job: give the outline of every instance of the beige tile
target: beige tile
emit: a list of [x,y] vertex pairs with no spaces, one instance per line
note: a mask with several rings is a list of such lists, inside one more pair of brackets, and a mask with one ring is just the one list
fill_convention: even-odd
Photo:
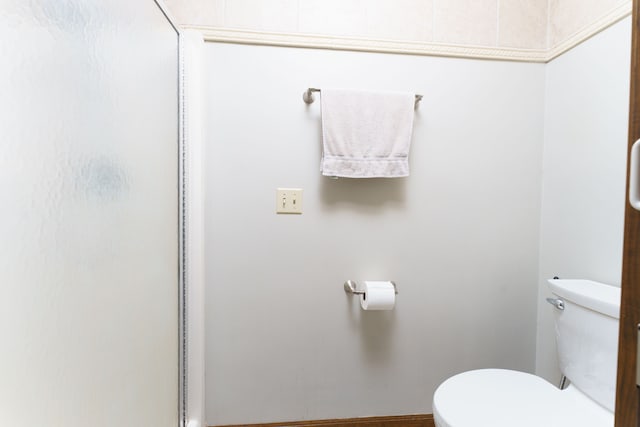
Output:
[[182,25],[198,25],[220,27],[224,25],[225,0],[165,0],[165,4],[178,23]]
[[548,8],[548,0],[500,0],[499,8],[498,31],[498,45],[506,47],[511,47],[537,49],[543,49],[547,47],[547,30]]
[[596,21],[614,8],[631,0],[550,0],[550,14],[549,37],[550,48],[556,46],[570,37],[577,32]]
[[464,45],[495,46],[542,49],[556,46],[617,7],[631,2],[631,0],[165,0],[166,5],[179,24],[208,26],[282,32],[291,32],[364,37],[378,39],[416,41],[431,41]]
[[434,0],[434,41],[439,42],[467,45],[490,46],[495,46],[497,42],[497,0]]
[[293,32],[297,31],[298,23],[298,0],[227,0],[225,6],[225,26],[231,28],[236,28],[282,32]]
[[299,31],[303,33],[333,35],[358,36],[363,36],[367,33],[366,0],[300,0],[299,5]]
[[366,4],[366,36],[376,39],[384,39],[410,41],[431,41],[433,37],[433,0],[369,0]]

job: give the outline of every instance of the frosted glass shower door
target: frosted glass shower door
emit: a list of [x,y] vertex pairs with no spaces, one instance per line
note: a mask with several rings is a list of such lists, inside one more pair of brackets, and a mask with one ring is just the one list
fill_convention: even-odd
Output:
[[178,117],[178,34],[153,0],[1,0],[0,5],[0,291],[0,426],[129,426],[178,427],[179,376]]

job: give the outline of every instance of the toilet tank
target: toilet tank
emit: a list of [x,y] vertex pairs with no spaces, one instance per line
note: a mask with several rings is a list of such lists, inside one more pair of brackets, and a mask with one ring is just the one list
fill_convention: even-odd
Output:
[[614,412],[617,362],[618,331],[620,304],[620,288],[588,280],[561,280],[555,279],[548,281],[552,293],[564,303],[564,310],[554,308],[557,345],[560,369],[573,385],[589,397],[609,410]]

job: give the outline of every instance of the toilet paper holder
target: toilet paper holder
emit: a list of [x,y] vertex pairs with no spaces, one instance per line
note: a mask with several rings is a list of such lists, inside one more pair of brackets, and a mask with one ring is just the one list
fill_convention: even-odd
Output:
[[[362,295],[366,292],[359,290],[357,290],[357,286],[356,282],[351,280],[347,280],[344,284],[344,288],[345,292],[357,295]],[[398,293],[397,287],[394,281],[390,281],[390,282],[393,286],[395,291],[396,296]]]

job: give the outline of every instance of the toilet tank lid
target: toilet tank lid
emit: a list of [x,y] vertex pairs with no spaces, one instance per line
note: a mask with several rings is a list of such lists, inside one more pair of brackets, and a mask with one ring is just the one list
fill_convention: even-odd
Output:
[[551,291],[559,297],[570,301],[574,303],[609,316],[619,319],[620,303],[621,291],[619,287],[609,285],[593,281],[587,280],[548,279]]

